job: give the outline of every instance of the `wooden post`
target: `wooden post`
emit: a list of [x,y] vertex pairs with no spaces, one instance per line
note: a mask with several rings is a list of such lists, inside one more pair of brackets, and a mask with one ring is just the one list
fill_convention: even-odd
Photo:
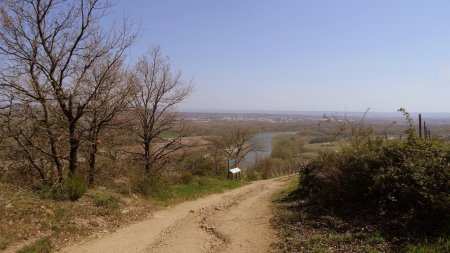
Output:
[[424,122],[424,137],[426,141],[428,138],[429,138],[427,129],[425,120]]
[[421,140],[422,138],[422,117],[420,113],[419,115],[419,136]]
[[229,172],[230,168],[230,160],[228,157],[227,162],[227,178],[230,179],[230,170]]

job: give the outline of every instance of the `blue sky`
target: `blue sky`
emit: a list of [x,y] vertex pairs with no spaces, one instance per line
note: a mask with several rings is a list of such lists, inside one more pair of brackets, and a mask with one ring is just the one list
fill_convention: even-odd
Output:
[[193,79],[194,93],[180,106],[180,110],[288,110],[292,111],[331,110],[363,111],[369,107],[374,111],[391,112],[403,106],[410,111],[425,112],[450,112],[450,1],[379,0],[375,1],[347,0],[285,0],[281,1],[251,0],[159,0],[116,0],[112,12],[113,16],[128,15],[133,21],[141,23],[141,35],[129,54],[134,59],[153,45],[159,44],[164,54],[169,56],[174,67],[181,70],[186,80]]

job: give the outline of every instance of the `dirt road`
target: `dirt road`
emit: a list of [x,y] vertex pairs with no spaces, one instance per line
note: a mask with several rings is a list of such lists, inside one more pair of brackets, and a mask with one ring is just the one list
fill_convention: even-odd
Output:
[[289,177],[256,182],[238,189],[179,204],[164,210],[156,212],[146,220],[118,230],[113,233],[103,237],[64,249],[63,252],[159,252],[267,252],[271,244],[276,241],[277,237],[270,224],[271,213],[270,204],[271,196],[288,185]]

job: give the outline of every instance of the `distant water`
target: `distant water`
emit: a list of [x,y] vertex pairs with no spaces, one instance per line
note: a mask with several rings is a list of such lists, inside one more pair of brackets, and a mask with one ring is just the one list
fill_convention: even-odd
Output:
[[248,166],[252,164],[257,159],[263,158],[270,157],[272,150],[272,138],[275,136],[285,134],[294,134],[298,133],[294,131],[291,131],[287,132],[272,132],[260,133],[256,134],[253,138],[254,141],[259,144],[262,149],[261,151],[254,151],[247,154],[244,159],[241,163],[242,166]]

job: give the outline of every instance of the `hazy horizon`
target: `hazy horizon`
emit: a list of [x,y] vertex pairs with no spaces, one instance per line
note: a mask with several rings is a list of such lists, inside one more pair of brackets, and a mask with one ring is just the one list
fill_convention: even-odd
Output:
[[173,66],[181,70],[186,80],[193,79],[194,93],[179,107],[184,110],[265,110],[288,111],[363,111],[369,107],[374,111],[394,112],[401,107],[417,112],[450,112],[450,105],[447,101],[450,91],[450,1],[358,1],[354,0],[336,1],[299,1],[289,0],[281,2],[252,0],[246,1],[233,0],[217,2],[203,0],[183,1],[179,0],[157,1],[134,0],[132,5],[128,1],[116,0],[112,12],[113,18],[125,14],[141,26],[141,35],[129,54],[134,59],[146,51],[150,46],[159,44],[164,54],[169,56]]
[[[183,112],[213,113],[265,113],[286,114],[290,114],[313,113],[333,113],[346,114],[344,113],[351,114],[363,114],[366,110],[358,111],[332,110],[273,110],[257,110],[235,109],[185,109],[179,108],[178,111]],[[421,114],[442,115],[446,115],[450,116],[450,112],[420,112],[410,111],[406,110],[411,114]],[[397,114],[401,116],[403,113],[396,111],[375,111],[369,110],[368,114]]]

